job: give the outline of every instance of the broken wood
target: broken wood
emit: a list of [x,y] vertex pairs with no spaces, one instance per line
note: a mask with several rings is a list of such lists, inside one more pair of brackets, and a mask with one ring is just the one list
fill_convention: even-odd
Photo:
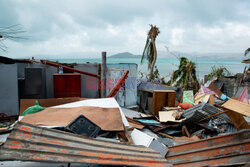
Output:
[[182,126],[182,135],[184,136],[187,135],[185,136],[190,137],[190,134],[186,126],[184,126],[186,125]]
[[242,114],[229,110],[225,109],[226,110],[225,114],[226,113],[234,125],[237,130],[248,129],[250,129],[250,127],[244,118]]
[[159,132],[157,133],[165,137],[167,137],[173,139],[175,138],[171,136],[162,132]]
[[249,117],[250,117],[250,104],[244,103],[237,100],[231,99],[230,98],[227,102],[222,105],[223,108],[233,111],[246,116]]

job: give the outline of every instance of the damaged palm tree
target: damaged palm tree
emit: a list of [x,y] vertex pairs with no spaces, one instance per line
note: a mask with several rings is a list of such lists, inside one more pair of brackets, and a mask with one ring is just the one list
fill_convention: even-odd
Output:
[[245,50],[244,56],[245,56],[249,55],[247,54],[250,53],[250,48],[249,48]]
[[148,69],[150,70],[149,77],[149,81],[151,81],[155,64],[156,62],[157,57],[157,53],[155,41],[156,38],[160,32],[158,27],[151,25],[150,25],[151,27],[148,33],[148,34],[145,46],[143,52],[141,60],[141,63],[143,63],[143,59],[144,61],[145,57],[148,61]]
[[[175,83],[174,85],[178,87],[181,87],[186,90],[192,90],[197,91],[199,88],[199,84],[196,75],[196,64],[193,62],[184,57],[181,57],[180,59],[180,63],[179,68],[175,71],[174,72],[172,78],[173,83]],[[171,81],[169,81],[168,83],[169,85]]]

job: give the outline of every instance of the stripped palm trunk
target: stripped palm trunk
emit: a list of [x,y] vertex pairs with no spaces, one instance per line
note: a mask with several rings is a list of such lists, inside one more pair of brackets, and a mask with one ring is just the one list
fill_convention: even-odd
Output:
[[152,43],[154,51],[154,57],[150,68],[149,81],[151,81],[153,72],[157,57],[157,52],[156,48],[155,41],[154,39],[150,39],[152,40]]

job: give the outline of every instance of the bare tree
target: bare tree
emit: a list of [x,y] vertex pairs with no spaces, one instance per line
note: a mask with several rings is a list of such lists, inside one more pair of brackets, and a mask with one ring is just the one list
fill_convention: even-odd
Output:
[[24,31],[22,27],[23,26],[21,26],[17,24],[18,25],[14,25],[6,27],[0,27],[0,50],[6,52],[8,48],[4,43],[4,41],[8,39],[8,40],[17,41],[24,39],[26,39],[28,38],[22,35],[27,31]]

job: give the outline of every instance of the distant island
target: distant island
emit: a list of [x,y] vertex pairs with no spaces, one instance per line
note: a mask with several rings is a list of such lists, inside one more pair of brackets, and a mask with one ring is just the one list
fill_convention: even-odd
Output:
[[135,55],[129,52],[122,52],[124,53],[119,53],[111,56],[108,58],[141,58],[141,55]]

